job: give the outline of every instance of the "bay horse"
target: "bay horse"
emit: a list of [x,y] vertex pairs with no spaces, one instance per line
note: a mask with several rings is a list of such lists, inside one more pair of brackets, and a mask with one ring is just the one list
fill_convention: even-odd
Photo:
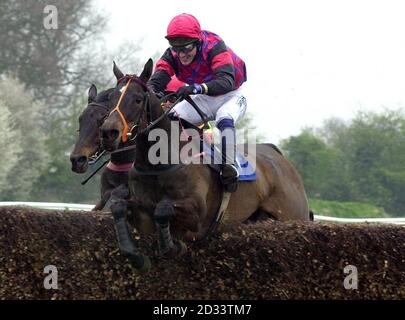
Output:
[[[72,166],[72,171],[81,174],[85,173],[88,169],[90,158],[102,151],[99,132],[100,127],[110,111],[109,96],[113,90],[113,88],[97,93],[97,88],[93,83],[88,92],[88,104],[79,117],[79,136],[70,155],[70,159]],[[121,185],[127,186],[129,171],[135,158],[135,149],[130,149],[117,152],[112,154],[109,162],[101,174],[100,189],[101,198],[92,210],[103,210],[107,202],[111,197],[114,190],[118,190]],[[125,147],[133,145],[133,141],[129,140],[120,147]]]
[[[149,59],[139,77],[135,75],[124,75],[114,63],[113,72],[117,79],[117,86],[111,94],[110,102],[115,108],[101,126],[101,143],[106,150],[115,150],[130,126],[137,127],[136,138],[136,157],[134,165],[129,174],[129,184],[128,200],[111,205],[120,252],[127,257],[139,271],[147,271],[150,266],[150,259],[141,253],[130,233],[127,222],[128,218],[140,233],[158,232],[159,251],[163,256],[173,257],[183,254],[185,250],[184,240],[188,241],[204,238],[215,220],[224,190],[217,172],[205,164],[155,164],[150,161],[148,154],[157,142],[149,140],[149,132],[153,132],[152,127],[167,133],[169,145],[176,142],[171,140],[171,119],[164,112],[156,95],[148,89],[146,84],[152,74],[153,62]],[[223,225],[244,221],[259,213],[280,221],[298,220],[310,221],[310,213],[302,179],[291,163],[269,144],[257,144],[256,149],[256,166],[257,180],[247,182],[240,182],[237,191],[231,194],[226,212],[227,218]]]

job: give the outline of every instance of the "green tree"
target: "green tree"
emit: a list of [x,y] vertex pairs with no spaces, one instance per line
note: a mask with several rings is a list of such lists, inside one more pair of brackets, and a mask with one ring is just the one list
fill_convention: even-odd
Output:
[[1,197],[5,200],[24,200],[28,198],[33,184],[39,177],[41,172],[48,164],[49,156],[45,148],[45,135],[40,125],[41,117],[41,113],[44,112],[44,105],[39,102],[33,101],[33,98],[23,85],[15,79],[7,78],[0,79],[0,102],[5,114],[2,114],[1,125],[4,130],[9,130],[5,135],[6,139],[4,148],[11,150],[8,151],[10,158],[5,158],[8,163],[5,165],[7,174],[1,186]]
[[287,152],[287,156],[291,159],[301,174],[310,197],[331,200],[355,201],[365,203],[370,203],[383,208],[389,213],[395,215],[403,215],[405,211],[405,169],[404,165],[405,161],[405,115],[403,110],[393,111],[387,110],[381,113],[367,112],[359,112],[354,119],[346,123],[338,119],[328,119],[321,128],[304,130],[300,135],[292,137],[283,141],[282,146]]
[[[66,190],[77,192],[77,185],[71,182],[76,178],[71,173],[67,174],[70,166],[68,158],[69,150],[75,133],[68,120],[75,112],[75,105],[81,96],[85,97],[85,90],[93,80],[89,79],[89,75],[100,82],[106,83],[107,76],[100,66],[106,63],[107,50],[101,50],[103,32],[107,20],[104,15],[96,11],[92,5],[92,1],[83,0],[67,1],[58,0],[48,1],[3,0],[0,9],[0,42],[2,46],[0,53],[0,75],[15,78],[25,85],[23,89],[18,85],[4,83],[2,92],[15,123],[15,128],[22,128],[21,150],[18,163],[11,169],[8,188],[2,192],[3,199],[36,200],[47,201],[48,194],[53,200],[64,201],[62,197]],[[43,24],[45,15],[44,8],[50,4],[55,5],[58,11],[58,29],[47,30]],[[66,176],[60,175],[61,171],[65,172]],[[61,170],[62,162],[65,167]],[[9,148],[15,144],[9,144]]]
[[286,152],[286,156],[291,160],[302,177],[307,192],[310,197],[330,200],[351,199],[347,173],[344,164],[344,158],[340,150],[328,146],[325,141],[315,135],[312,129],[306,128],[301,134],[289,138],[281,142],[281,148]]
[[399,215],[405,213],[405,201],[403,196],[405,193],[405,168],[403,164],[405,163],[405,116],[403,111],[386,111],[380,114],[369,112],[364,112],[358,113],[345,134],[345,144],[339,147],[345,150],[350,172],[358,197],[358,201],[367,201],[383,207],[389,212]]
[[[18,163],[18,155],[21,154],[22,149],[21,148],[20,142],[22,138],[20,130],[14,130],[13,120],[9,109],[0,97],[0,135],[2,138],[2,142],[0,145],[0,153],[3,159],[0,172],[0,193],[1,195],[3,190],[7,187],[9,183],[7,178],[11,170],[16,163]],[[0,197],[4,200],[4,195]]]
[[[0,43],[2,44],[0,52],[0,74],[8,74],[16,77],[24,84],[28,90],[32,90],[35,98],[45,100],[49,106],[48,116],[69,102],[71,90],[70,86],[74,83],[85,81],[88,70],[87,65],[82,62],[93,55],[91,51],[86,51],[85,48],[89,48],[89,43],[96,44],[101,37],[107,21],[103,15],[97,12],[92,5],[92,1],[84,0],[65,1],[61,0],[46,1],[42,0],[31,1],[19,0],[2,0],[1,6],[0,33]],[[55,5],[57,9],[57,17],[58,25],[57,29],[45,29],[43,22],[46,15],[44,11],[45,5]]]

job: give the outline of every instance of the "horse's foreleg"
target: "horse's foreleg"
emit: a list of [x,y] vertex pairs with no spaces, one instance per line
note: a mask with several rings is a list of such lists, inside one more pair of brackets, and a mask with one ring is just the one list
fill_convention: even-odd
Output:
[[128,203],[125,199],[129,194],[128,190],[123,190],[124,186],[121,186],[116,189],[118,190],[113,190],[111,194],[111,211],[113,215],[116,234],[120,251],[122,255],[128,258],[138,271],[145,272],[150,268],[150,262],[148,257],[141,254],[138,249],[131,235],[128,225],[127,221],[128,207]]
[[91,211],[99,211],[104,207],[105,203],[105,201],[104,203],[102,198],[101,200],[99,200],[95,206],[95,207],[92,208]]
[[175,212],[174,207],[172,202],[168,200],[161,200],[157,205],[154,212],[154,219],[156,223],[158,231],[159,241],[159,251],[161,255],[166,256],[172,257],[182,255],[186,250],[185,244],[178,240],[174,240],[170,232],[170,217],[174,215]]
[[111,191],[109,191],[104,193],[99,201],[96,205],[92,210],[93,211],[100,211],[104,209],[106,204],[109,199],[111,195]]

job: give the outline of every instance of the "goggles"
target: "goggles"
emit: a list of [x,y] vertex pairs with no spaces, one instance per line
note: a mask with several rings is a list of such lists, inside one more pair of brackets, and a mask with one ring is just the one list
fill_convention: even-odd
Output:
[[196,46],[196,42],[193,42],[187,45],[181,46],[172,46],[171,49],[174,52],[178,54],[181,52],[186,54],[191,52],[195,47]]

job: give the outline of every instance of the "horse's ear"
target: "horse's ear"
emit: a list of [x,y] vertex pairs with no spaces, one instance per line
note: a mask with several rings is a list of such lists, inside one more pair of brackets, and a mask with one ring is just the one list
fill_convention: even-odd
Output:
[[153,67],[153,60],[150,58],[147,62],[144,67],[144,69],[139,77],[143,82],[147,82],[151,76],[152,75]]
[[114,74],[117,79],[118,80],[124,76],[124,75],[121,71],[117,66],[114,60],[113,63],[113,72]]
[[97,93],[97,89],[95,85],[93,84],[92,84],[88,91],[88,103],[94,102],[96,99]]

